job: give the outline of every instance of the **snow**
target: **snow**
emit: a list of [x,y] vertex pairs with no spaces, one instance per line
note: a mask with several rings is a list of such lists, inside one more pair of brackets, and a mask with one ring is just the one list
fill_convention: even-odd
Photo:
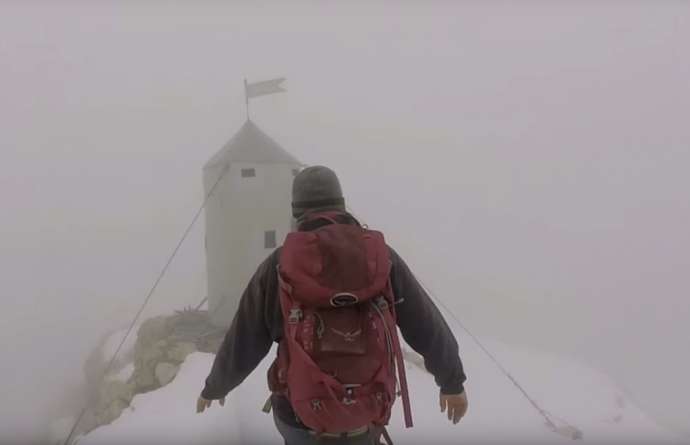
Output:
[[[111,424],[97,429],[79,439],[79,445],[145,444],[283,444],[273,425],[273,419],[260,411],[268,395],[265,376],[273,354],[269,355],[241,386],[230,394],[224,408],[216,404],[202,414],[195,413],[195,403],[213,361],[214,355],[197,352],[189,356],[172,383],[153,392],[135,396],[130,408]],[[467,391],[470,403],[468,415],[457,425],[452,425],[439,410],[438,391],[431,375],[414,365],[407,366],[415,428],[406,430],[403,425],[401,403],[396,403],[389,431],[395,443],[399,445],[432,443],[437,444],[522,444],[572,444],[572,440],[554,433],[545,426],[543,419],[498,368],[471,343],[463,342],[462,353],[468,376]],[[583,444],[639,443],[672,444],[685,443],[658,426],[627,400],[612,381],[604,375],[573,360],[492,342],[486,345],[545,410],[584,432]]]

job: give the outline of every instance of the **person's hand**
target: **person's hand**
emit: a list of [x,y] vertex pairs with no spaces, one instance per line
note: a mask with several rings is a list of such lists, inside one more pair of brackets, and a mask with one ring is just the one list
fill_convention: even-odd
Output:
[[[200,395],[197,401],[196,409],[197,413],[202,413],[206,409],[211,407],[213,400],[208,400],[204,398]],[[221,406],[224,406],[225,400],[224,396],[223,398],[219,399],[218,401]]]
[[466,413],[468,408],[468,401],[466,391],[464,391],[459,394],[451,395],[440,393],[440,402],[441,412],[447,412],[448,419],[452,421],[456,425]]

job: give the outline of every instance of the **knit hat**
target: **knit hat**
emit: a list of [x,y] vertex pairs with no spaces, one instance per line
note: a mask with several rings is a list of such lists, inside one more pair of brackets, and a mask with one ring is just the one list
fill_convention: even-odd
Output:
[[293,216],[298,219],[302,217],[308,212],[334,210],[345,211],[345,203],[339,181],[334,171],[324,166],[313,166],[304,169],[296,175],[293,182],[292,195],[292,208]]

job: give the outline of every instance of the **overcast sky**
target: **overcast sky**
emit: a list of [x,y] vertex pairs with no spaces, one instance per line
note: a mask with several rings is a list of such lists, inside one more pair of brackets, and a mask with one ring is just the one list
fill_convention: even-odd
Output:
[[[0,431],[36,429],[36,417],[57,402],[65,385],[79,382],[83,357],[105,330],[121,326],[134,312],[202,199],[201,166],[242,125],[245,115],[242,81],[286,76],[288,93],[254,100],[251,111],[256,123],[304,163],[329,165],[339,173],[350,206],[372,227],[381,228],[426,284],[482,335],[522,343],[576,357],[610,374],[644,410],[666,425],[688,430],[690,311],[687,276],[690,265],[690,178],[690,3],[681,1],[363,2],[342,6],[329,3],[152,2],[51,2],[3,0],[0,4],[0,273],[2,312],[0,327],[1,378]],[[155,297],[147,315],[198,303],[205,294],[202,224],[196,227]]]

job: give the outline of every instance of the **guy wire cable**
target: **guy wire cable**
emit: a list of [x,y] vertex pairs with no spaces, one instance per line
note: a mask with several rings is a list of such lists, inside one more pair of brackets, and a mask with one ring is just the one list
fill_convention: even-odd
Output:
[[[436,298],[434,294],[428,286],[417,276],[417,279],[429,296],[451,316],[456,323],[490,359],[521,393],[545,420],[548,427],[556,432],[558,428],[551,419],[545,410],[540,407],[538,403],[534,400],[524,388],[517,380],[502,364],[466,326],[452,310],[444,303],[440,299]],[[347,206],[347,211],[353,215],[359,222],[363,221]]]
[[[223,167],[218,178],[208,192],[205,197],[201,205],[198,209],[173,250],[149,291],[135,316],[129,326],[123,338],[113,354],[108,364],[103,373],[105,375],[110,371],[122,347],[134,328],[137,322],[172,262],[184,242],[201,214],[211,196],[222,179],[229,169],[230,165],[229,163]],[[67,437],[62,445],[70,445],[70,441],[83,417],[88,409],[88,402],[87,402],[74,423]]]
[[473,341],[493,362],[498,368],[522,394],[545,420],[548,426],[555,431],[557,427],[545,410],[540,407],[537,403],[517,380],[496,357],[465,325],[448,306],[435,296],[428,286],[417,277],[417,279],[429,296],[451,316],[456,323]]

